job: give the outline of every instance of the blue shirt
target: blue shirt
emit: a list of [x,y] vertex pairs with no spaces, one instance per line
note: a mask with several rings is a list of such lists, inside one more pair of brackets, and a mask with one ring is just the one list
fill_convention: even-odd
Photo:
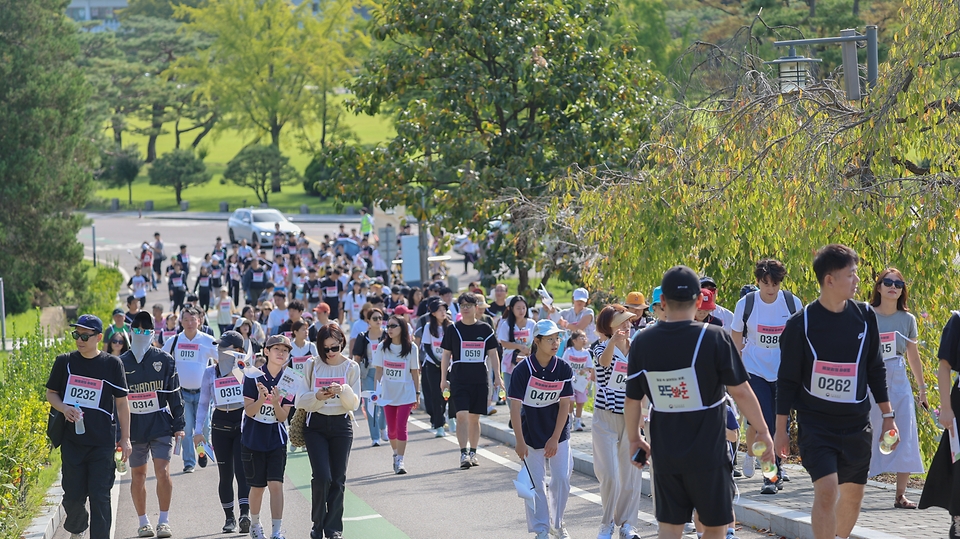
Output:
[[[536,359],[523,360],[515,367],[510,379],[508,398],[523,402],[531,375],[545,381],[564,381],[559,398],[569,398],[573,396],[572,380],[574,376],[572,368],[554,355],[546,367],[542,367]],[[543,407],[535,407],[523,405],[521,409],[521,427],[525,443],[535,449],[542,449],[553,435],[555,430],[560,407],[559,402]],[[569,439],[569,417],[566,422],[558,442]]]
[[[242,444],[251,450],[267,452],[286,445],[288,437],[285,422],[266,423],[246,415],[245,413],[243,419],[241,438]],[[256,401],[259,397],[259,392],[257,388],[257,381],[261,383],[269,390],[276,386],[282,375],[283,369],[276,377],[272,377],[268,369],[264,366],[264,376],[255,379],[248,377],[244,379],[243,390],[243,395]],[[293,400],[288,396],[281,401],[280,406],[293,406]],[[266,412],[267,406],[261,406],[261,413]]]

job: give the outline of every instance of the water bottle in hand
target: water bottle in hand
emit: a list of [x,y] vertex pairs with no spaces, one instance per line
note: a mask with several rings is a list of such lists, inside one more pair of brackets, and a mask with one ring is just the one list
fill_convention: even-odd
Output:
[[115,454],[116,469],[117,473],[122,475],[126,473],[128,469],[127,464],[123,459],[122,450],[119,448],[117,448]]
[[893,429],[884,432],[880,442],[879,449],[882,454],[887,455],[893,452],[894,448],[892,447],[899,441],[899,435],[897,431]]
[[[773,482],[777,482],[778,468],[775,462],[760,460],[762,474],[765,478]],[[759,459],[767,450],[767,446],[763,441],[758,441],[753,444],[752,450],[753,455]]]
[[83,413],[79,406],[74,406],[80,414],[80,418],[75,422],[75,431],[77,435],[81,435],[85,434],[85,427],[83,419]]

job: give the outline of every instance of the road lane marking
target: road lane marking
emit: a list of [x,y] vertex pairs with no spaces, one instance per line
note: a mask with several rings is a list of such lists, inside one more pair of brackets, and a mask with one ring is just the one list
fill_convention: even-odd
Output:
[[[477,448],[477,454],[495,463],[518,472],[522,469],[519,463],[512,461],[483,448]],[[602,505],[600,496],[571,485],[570,493],[587,501],[598,505]],[[650,525],[656,525],[657,521],[654,515],[640,511],[639,514],[639,520]],[[428,424],[420,420],[411,418],[409,422],[422,430],[433,431],[432,427]],[[444,439],[453,444],[459,446],[456,436],[445,436]]]
[[369,520],[373,519],[384,518],[381,514],[372,514],[371,515],[367,515],[355,517],[346,517],[342,518],[342,521],[358,521]]

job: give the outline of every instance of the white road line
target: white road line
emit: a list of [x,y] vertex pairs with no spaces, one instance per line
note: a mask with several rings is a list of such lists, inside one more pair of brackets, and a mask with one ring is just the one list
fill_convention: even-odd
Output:
[[372,515],[367,515],[355,517],[346,517],[342,518],[342,521],[357,521],[370,520],[374,519],[383,518],[383,516],[379,514],[370,514]]
[[[493,462],[510,469],[519,472],[521,468],[520,464],[511,460],[507,459],[488,450],[479,448],[476,453]],[[570,493],[595,504],[601,505],[601,499],[599,495],[591,493],[571,485]],[[656,525],[657,521],[654,515],[640,511],[639,514],[639,520],[649,525]],[[422,421],[410,418],[409,422],[419,428],[424,430],[433,431],[430,425]],[[455,436],[447,436],[443,438],[455,445],[460,445]]]

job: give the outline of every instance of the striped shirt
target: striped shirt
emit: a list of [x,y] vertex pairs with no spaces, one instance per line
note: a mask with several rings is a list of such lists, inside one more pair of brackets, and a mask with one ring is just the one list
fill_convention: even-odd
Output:
[[597,343],[593,350],[595,362],[597,381],[597,390],[595,400],[595,407],[615,413],[619,414],[623,413],[625,398],[625,390],[615,390],[607,387],[613,372],[613,366],[616,361],[621,361],[626,362],[627,358],[619,348],[614,347],[614,356],[609,366],[604,367],[600,363],[599,359],[610,341],[608,340]]

